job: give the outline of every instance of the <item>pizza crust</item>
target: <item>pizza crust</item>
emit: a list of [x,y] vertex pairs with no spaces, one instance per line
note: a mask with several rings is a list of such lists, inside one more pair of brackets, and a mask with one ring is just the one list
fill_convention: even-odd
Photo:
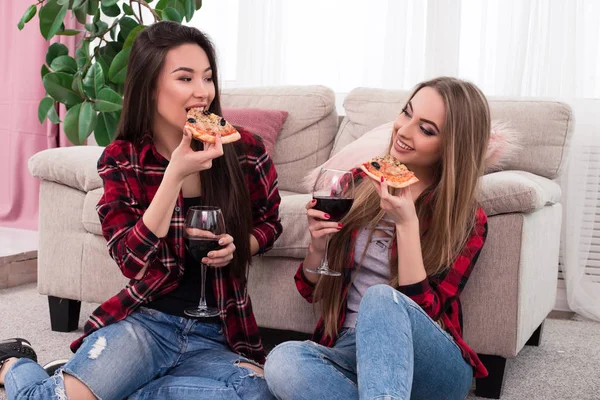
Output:
[[[396,188],[400,188],[407,187],[417,182],[419,182],[418,178],[414,177],[406,181],[401,183],[395,182],[391,180],[386,179],[386,184],[391,187]],[[359,166],[363,172],[364,171],[369,177],[378,182],[381,182],[381,177],[376,175],[372,173],[363,165]]]
[[[200,132],[189,124],[185,124],[191,132],[194,139],[207,143],[213,144],[216,143],[216,136],[210,133]],[[225,136],[221,137],[222,144],[228,144],[236,141],[241,139],[240,133],[236,131],[235,133]]]

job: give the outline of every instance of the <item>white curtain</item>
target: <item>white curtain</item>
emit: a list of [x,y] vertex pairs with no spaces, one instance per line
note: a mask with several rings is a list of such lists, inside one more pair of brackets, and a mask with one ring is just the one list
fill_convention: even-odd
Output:
[[563,266],[570,309],[600,321],[600,283],[589,273],[594,251],[600,252],[600,220],[598,224],[598,245],[594,244],[596,215],[600,215],[599,192],[600,152],[591,149],[600,149],[600,107],[592,99],[600,99],[600,1],[592,0],[374,0],[217,0],[206,1],[192,24],[212,35],[218,48],[221,65],[221,78],[227,87],[322,84],[336,91],[339,111],[345,94],[353,88],[361,86],[395,89],[410,89],[420,81],[440,75],[450,75],[473,81],[489,96],[511,96],[555,99],[572,104],[576,120],[569,167],[561,179],[564,192]]

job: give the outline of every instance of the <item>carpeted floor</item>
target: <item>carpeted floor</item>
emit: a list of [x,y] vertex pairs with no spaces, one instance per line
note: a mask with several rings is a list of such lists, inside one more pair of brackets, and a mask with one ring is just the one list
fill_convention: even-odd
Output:
[[[525,347],[516,359],[509,360],[503,396],[503,400],[549,400],[553,399],[570,400],[600,400],[600,324],[578,317],[568,319],[548,319],[544,330],[541,347]],[[68,358],[72,355],[67,345],[80,335],[81,331],[66,333],[58,333],[50,331],[47,297],[37,294],[35,283],[9,289],[0,290],[0,338],[23,337],[31,341],[38,354],[40,364],[59,358]],[[82,304],[80,326],[97,305],[91,304]],[[5,399],[4,391],[0,389],[0,399]],[[467,399],[476,399],[475,395],[470,395]]]

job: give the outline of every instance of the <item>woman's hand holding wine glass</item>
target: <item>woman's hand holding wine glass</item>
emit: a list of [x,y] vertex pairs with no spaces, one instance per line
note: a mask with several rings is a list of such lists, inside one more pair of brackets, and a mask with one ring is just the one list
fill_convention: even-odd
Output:
[[321,251],[324,253],[321,264],[317,269],[307,269],[308,272],[332,276],[341,276],[340,272],[334,271],[329,269],[327,255],[327,249],[330,235],[339,231],[343,227],[339,222],[350,210],[353,204],[354,188],[354,181],[351,171],[345,171],[330,169],[322,169],[315,183],[313,190],[313,201],[307,205],[307,214],[311,236],[311,246],[312,250],[317,252]]

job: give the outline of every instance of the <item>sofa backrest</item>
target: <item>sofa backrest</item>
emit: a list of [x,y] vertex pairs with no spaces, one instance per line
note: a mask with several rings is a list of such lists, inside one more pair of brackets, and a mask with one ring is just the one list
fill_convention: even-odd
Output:
[[288,111],[289,114],[277,139],[272,156],[279,176],[279,189],[296,192],[305,192],[300,183],[306,174],[327,160],[331,152],[338,125],[338,119],[335,107],[335,96],[332,90],[323,86],[281,86],[277,87],[249,88],[222,89],[222,106],[237,108],[262,108]]
[[[505,122],[520,134],[521,151],[511,159],[505,169],[510,170],[522,170],[551,179],[557,179],[566,160],[569,140],[572,134],[574,122],[571,108],[567,104],[549,101],[514,99],[500,99],[488,98],[492,119]],[[406,91],[363,88],[358,88],[351,91],[344,100],[344,107],[346,115],[341,124],[331,155],[336,154],[345,146],[375,127],[394,120],[408,99],[410,92]]]

